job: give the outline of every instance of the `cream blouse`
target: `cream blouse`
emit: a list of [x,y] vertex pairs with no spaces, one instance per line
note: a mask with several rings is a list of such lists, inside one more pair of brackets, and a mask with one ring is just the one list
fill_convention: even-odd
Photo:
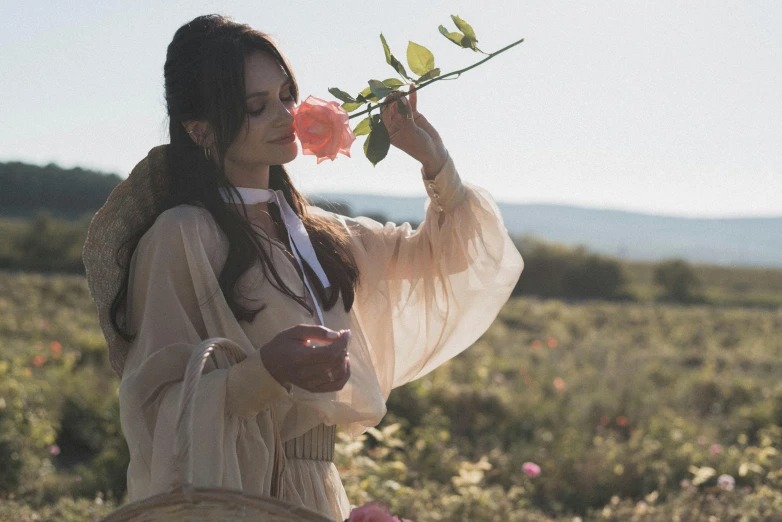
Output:
[[[348,517],[351,507],[334,463],[297,457],[296,443],[316,432],[334,438],[328,427],[335,425],[354,436],[379,423],[386,412],[385,402],[392,389],[421,377],[469,347],[489,328],[519,279],[524,263],[508,234],[494,198],[482,188],[460,180],[451,156],[432,182],[423,177],[427,193],[424,220],[415,231],[410,224],[380,223],[366,217],[344,217],[310,205],[307,210],[333,220],[348,231],[360,275],[352,309],[346,313],[341,299],[328,311],[321,305],[325,326],[335,330],[350,328],[351,378],[340,392],[310,393],[296,386],[286,390],[260,365],[260,378],[250,383],[232,379],[235,401],[226,400],[230,364],[224,354],[216,352],[206,365],[198,388],[193,437],[194,486],[238,489],[252,495],[269,495],[275,452],[272,410],[280,425],[281,440],[291,447],[283,467],[283,497],[341,521]],[[267,305],[252,323],[236,321],[219,287],[218,278],[228,254],[228,241],[207,210],[184,204],[163,212],[140,241],[131,259],[128,293],[128,325],[137,335],[128,354],[120,386],[121,426],[131,454],[127,475],[129,502],[168,491],[176,478],[173,462],[176,419],[183,375],[191,350],[204,339],[223,336],[237,342],[250,357],[282,330],[300,324],[319,324],[316,316],[275,288],[257,263],[240,278],[239,302],[252,309]],[[282,279],[312,307],[312,300],[297,270],[296,262],[283,244],[258,231]]]

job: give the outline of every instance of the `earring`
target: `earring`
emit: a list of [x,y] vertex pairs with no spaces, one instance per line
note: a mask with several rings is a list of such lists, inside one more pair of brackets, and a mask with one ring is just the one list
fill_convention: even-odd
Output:
[[207,148],[209,147],[204,146],[203,148],[204,150],[204,154],[206,159],[209,160],[211,159],[211,154],[209,149]]

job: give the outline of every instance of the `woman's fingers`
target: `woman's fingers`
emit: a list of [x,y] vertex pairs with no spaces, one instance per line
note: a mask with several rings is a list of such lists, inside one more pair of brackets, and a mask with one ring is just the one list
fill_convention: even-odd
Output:
[[321,346],[311,346],[303,345],[297,346],[291,351],[290,355],[297,365],[321,364],[330,362],[336,359],[342,352],[346,352],[349,336],[343,336],[343,337],[327,345]]
[[338,390],[343,386],[349,377],[350,373],[350,359],[346,350],[335,359],[327,363],[303,365],[298,366],[294,373],[294,383],[308,390],[324,386],[328,386],[332,383],[340,383]]
[[294,372],[297,377],[302,380],[317,379],[327,374],[330,369],[334,376],[339,368],[344,368],[345,361],[349,356],[346,349],[337,356],[324,361],[320,361],[316,363],[300,363],[297,367]]
[[312,385],[308,391],[319,393],[338,391],[342,389],[348,381],[351,375],[350,368],[350,361],[349,357],[346,357],[344,363],[334,368],[330,368],[331,376],[328,375],[328,369],[324,378],[322,377],[318,382],[315,377],[312,380]]
[[[351,335],[349,330],[338,332],[322,326],[301,324],[282,331],[269,342],[260,348],[261,360],[266,368],[278,382],[290,383],[311,391],[329,381],[340,390],[347,380],[345,373],[347,354],[347,345]],[[310,341],[323,342],[323,346],[311,346]],[[334,338],[328,337],[331,332],[338,335]],[[328,378],[328,371],[332,371],[332,377]]]
[[300,341],[288,354],[290,365],[288,373],[290,382],[308,391],[334,391],[342,388],[349,377],[349,362],[347,345],[350,338],[350,332],[348,331],[343,335],[324,346],[309,346]]
[[282,331],[277,335],[282,335],[291,338],[299,339],[303,341],[309,340],[322,343],[331,343],[345,335],[349,335],[349,330],[340,331],[336,331],[320,325],[300,324]]
[[414,114],[417,113],[417,90],[414,85],[411,85],[409,89],[410,93],[408,97]]

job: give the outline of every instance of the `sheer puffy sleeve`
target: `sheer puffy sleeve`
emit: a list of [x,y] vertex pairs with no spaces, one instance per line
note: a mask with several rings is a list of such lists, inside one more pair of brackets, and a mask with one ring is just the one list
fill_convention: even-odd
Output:
[[423,168],[421,174],[429,197],[425,203],[425,218],[415,231],[407,221],[399,225],[389,222],[383,224],[363,216],[351,218],[329,213],[344,224],[351,236],[352,251],[361,272],[354,305],[354,310],[362,338],[370,352],[383,395],[386,399],[391,389],[421,377],[469,347],[488,329],[509,297],[523,270],[523,260],[508,234],[496,203],[488,191],[460,179],[451,155],[433,180],[426,179]]
[[[121,425],[132,457],[128,471],[128,492],[131,501],[167,491],[176,476],[174,461],[175,425],[178,413],[184,372],[192,351],[203,339],[225,336],[239,344],[248,356],[244,367],[253,369],[252,385],[230,378],[235,367],[222,352],[215,351],[207,362],[199,384],[193,434],[194,485],[234,488],[258,494],[269,494],[272,478],[274,435],[269,409],[273,403],[287,396],[288,392],[263,367],[258,353],[233,315],[219,287],[218,276],[227,256],[227,245],[207,210],[187,205],[180,205],[162,213],[141,240],[131,259],[128,293],[128,323],[130,331],[136,334],[126,361],[120,386]],[[240,400],[237,393],[229,393],[233,382],[248,393]]]

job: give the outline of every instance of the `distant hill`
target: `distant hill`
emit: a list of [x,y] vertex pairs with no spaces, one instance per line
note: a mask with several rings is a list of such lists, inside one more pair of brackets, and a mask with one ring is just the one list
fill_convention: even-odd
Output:
[[[667,258],[678,257],[697,263],[719,265],[773,267],[782,268],[782,217],[768,218],[689,218],[662,216],[613,210],[594,209],[563,205],[543,204],[511,204],[499,202],[498,206],[502,214],[506,227],[512,235],[532,234],[549,241],[573,245],[582,244],[594,251],[627,259],[643,261],[656,261]],[[314,199],[349,205],[355,215],[371,213],[385,215],[389,221],[418,223],[423,219],[425,197],[398,197],[358,194],[320,193],[309,195]]]
[[[498,203],[507,228],[513,236],[535,235],[547,241],[573,245],[581,244],[593,251],[632,260],[653,261],[675,257],[701,264],[782,268],[782,217],[757,218],[698,219],[662,216],[621,211],[585,208],[563,205]],[[118,175],[101,173],[78,168],[64,169],[54,164],[39,166],[16,162],[0,163],[0,217],[29,217],[43,207],[56,216],[76,219],[88,213],[93,213],[103,205],[112,189],[122,180]],[[348,215],[366,215],[399,223],[406,221],[416,225],[423,219],[425,197],[402,197],[365,194],[314,193],[308,195],[319,205],[329,202],[335,210]]]

